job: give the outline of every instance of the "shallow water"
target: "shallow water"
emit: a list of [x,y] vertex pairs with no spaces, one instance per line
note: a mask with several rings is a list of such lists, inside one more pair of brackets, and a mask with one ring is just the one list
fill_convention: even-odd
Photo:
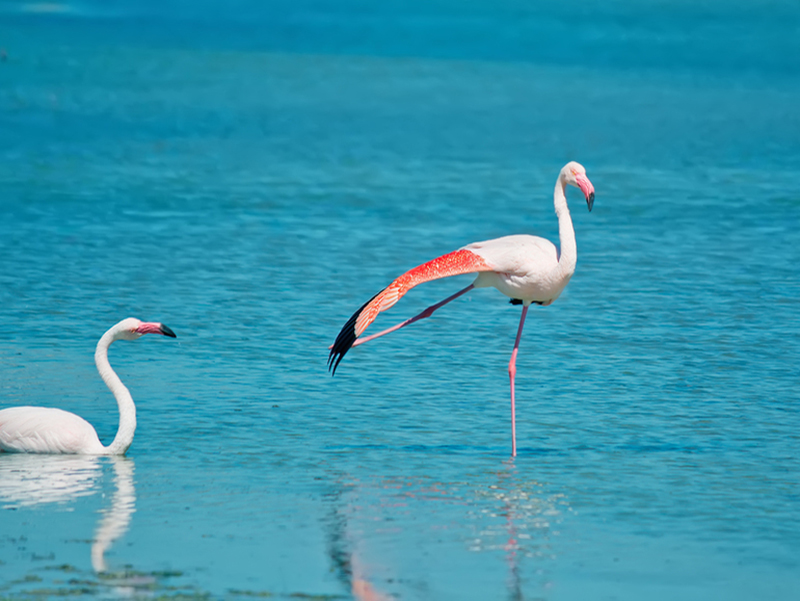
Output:
[[[453,599],[791,599],[800,591],[800,447],[797,381],[800,358],[800,194],[797,189],[800,148],[798,7],[777,2],[762,11],[743,3],[586,3],[531,9],[508,3],[304,3],[186,8],[176,4],[0,4],[0,238],[0,407],[28,404],[61,407],[86,417],[108,443],[116,430],[117,409],[93,368],[92,349],[105,329],[128,315],[167,323],[179,337],[115,343],[109,358],[138,403],[138,430],[127,458],[0,457],[0,597],[162,596]],[[473,241],[524,231],[558,239],[551,197],[557,170],[571,158],[584,163],[598,193],[592,214],[570,193],[580,258],[574,279],[554,306],[530,310],[518,361],[518,458],[510,459],[507,365],[520,312],[494,290],[476,290],[419,324],[348,353],[333,380],[326,371],[327,347],[353,311],[405,269]],[[468,277],[419,286],[372,327],[390,326],[468,284]]]

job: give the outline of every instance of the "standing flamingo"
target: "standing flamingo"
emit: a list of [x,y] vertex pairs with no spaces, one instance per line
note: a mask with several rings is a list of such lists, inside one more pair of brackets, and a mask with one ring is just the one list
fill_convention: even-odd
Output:
[[[423,264],[403,274],[361,307],[344,325],[331,348],[327,367],[334,374],[340,362],[350,348],[392,332],[421,319],[431,316],[434,311],[474,288],[493,287],[511,298],[511,303],[523,305],[521,317],[508,369],[511,390],[512,456],[516,456],[515,411],[515,389],[516,359],[524,323],[530,304],[549,305],[558,298],[574,273],[577,257],[576,241],[565,193],[567,184],[577,187],[583,192],[590,212],[594,201],[594,187],[586,175],[585,168],[577,162],[570,162],[562,168],[555,187],[554,204],[559,224],[560,252],[549,240],[529,235],[514,235],[471,244]],[[467,273],[479,273],[473,283],[440,302],[429,307],[419,314],[384,331],[364,338],[359,338],[380,312],[389,309],[410,289],[424,282]]]
[[101,443],[93,426],[79,416],[59,409],[23,406],[0,410],[0,452],[49,453],[100,455],[124,455],[132,443],[136,426],[135,406],[129,392],[109,364],[107,353],[109,346],[116,340],[135,340],[145,334],[160,334],[175,338],[175,333],[167,326],[159,323],[143,322],[134,318],[128,318],[111,327],[100,339],[96,347],[95,361],[99,374],[116,398],[120,416],[118,431],[112,443],[107,447]]

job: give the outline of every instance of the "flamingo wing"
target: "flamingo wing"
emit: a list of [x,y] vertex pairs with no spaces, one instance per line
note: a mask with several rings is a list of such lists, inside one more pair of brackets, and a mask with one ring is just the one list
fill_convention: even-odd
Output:
[[469,250],[478,255],[495,268],[491,271],[518,276],[535,275],[539,277],[543,274],[556,268],[559,260],[558,251],[554,244],[548,240],[540,237],[522,234],[523,235],[512,235],[467,245],[464,249]]
[[340,331],[331,349],[328,365],[334,374],[339,363],[357,339],[377,317],[379,313],[390,308],[412,288],[420,284],[437,279],[470,273],[493,271],[494,267],[480,255],[468,249],[463,248],[436,258],[410,270],[396,279],[388,286],[377,294],[354,313]]
[[69,412],[54,408],[28,407],[11,407],[0,411],[0,451],[31,453],[60,453],[73,454],[78,453],[95,454],[102,453],[103,449],[93,426],[82,418]]

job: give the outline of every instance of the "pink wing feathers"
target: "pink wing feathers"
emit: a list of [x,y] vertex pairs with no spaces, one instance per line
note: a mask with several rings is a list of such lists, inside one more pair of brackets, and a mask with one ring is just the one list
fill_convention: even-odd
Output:
[[492,267],[479,255],[469,250],[461,249],[441,256],[412,269],[396,279],[387,287],[362,306],[348,321],[339,333],[333,345],[329,356],[328,367],[334,374],[339,363],[357,339],[377,317],[379,313],[390,308],[413,287],[432,280],[463,274],[488,271],[493,271]]

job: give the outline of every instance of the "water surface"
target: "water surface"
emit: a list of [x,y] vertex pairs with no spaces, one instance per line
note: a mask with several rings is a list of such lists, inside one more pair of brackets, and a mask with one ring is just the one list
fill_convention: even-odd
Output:
[[[0,12],[0,290],[0,406],[31,404],[62,407],[88,419],[107,443],[116,431],[117,409],[93,368],[93,348],[103,331],[127,315],[165,322],[179,337],[115,343],[109,358],[137,401],[139,428],[127,458],[0,457],[0,596],[12,598],[166,596],[429,599],[791,599],[800,588],[798,364],[800,360],[800,195],[797,190],[800,149],[798,10],[794,4],[626,2],[524,7],[514,4],[310,2],[184,6],[177,3],[42,4],[3,2]],[[494,290],[472,291],[428,320],[349,353],[333,380],[326,372],[327,347],[353,311],[404,270],[473,241],[526,232],[558,239],[551,192],[560,167],[572,158],[585,164],[598,193],[593,213],[570,191],[579,258],[574,280],[553,307],[531,309],[518,358],[518,458],[510,460],[507,366],[520,311]],[[468,284],[468,277],[418,287],[373,327],[389,326]]]

